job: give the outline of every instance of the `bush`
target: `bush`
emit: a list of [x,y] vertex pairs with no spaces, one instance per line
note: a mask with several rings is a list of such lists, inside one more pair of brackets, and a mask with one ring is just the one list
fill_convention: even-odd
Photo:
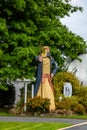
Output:
[[87,112],[87,87],[82,86],[80,89],[79,93],[78,94],[79,99],[79,103],[83,105],[85,108]]
[[29,111],[31,113],[44,113],[49,112],[50,99],[38,97],[33,97],[35,98],[29,98],[28,100],[27,107],[27,111]]
[[77,95],[78,91],[79,92],[81,85],[80,87],[80,82],[79,81],[75,76],[75,75],[69,72],[60,72],[56,74],[53,79],[53,82],[55,90],[55,102],[57,103],[59,101],[59,97],[62,96],[63,98],[64,94],[63,96],[63,88],[64,90],[63,86],[64,88],[64,83],[69,82],[72,84],[72,95]]
[[24,112],[24,97],[21,97],[20,101],[17,103],[15,110],[17,114],[20,114]]
[[73,96],[72,97],[68,97],[63,99],[61,102],[57,102],[56,107],[56,109],[60,109],[73,110],[76,105],[77,107],[78,102],[79,104],[77,97]]
[[75,106],[74,111],[76,113],[82,115],[86,113],[86,111],[83,105],[81,104],[77,104],[79,105]]
[[69,110],[75,113],[75,114],[79,114],[82,115],[86,113],[86,111],[85,107],[81,104],[79,102],[79,98],[74,96],[70,97],[68,97],[63,99],[61,102],[57,102],[57,106],[56,104],[58,110],[63,110],[65,113],[64,114],[68,112]]

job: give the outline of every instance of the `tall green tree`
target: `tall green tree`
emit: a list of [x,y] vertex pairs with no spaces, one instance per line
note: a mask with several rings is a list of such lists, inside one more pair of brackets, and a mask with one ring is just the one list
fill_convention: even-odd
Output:
[[1,84],[2,84],[6,83],[7,79],[14,80],[18,78],[22,79],[25,78],[31,78],[35,76],[35,57],[39,52],[42,46],[46,45],[50,46],[51,50],[51,52],[61,69],[62,65],[63,67],[63,62],[64,62],[61,56],[63,54],[72,58],[73,59],[77,58],[79,54],[84,53],[86,46],[85,41],[80,37],[68,30],[69,29],[60,22],[60,18],[64,18],[65,16],[69,16],[70,14],[79,10],[82,11],[82,7],[73,6],[70,4],[70,0],[0,0],[0,80]]

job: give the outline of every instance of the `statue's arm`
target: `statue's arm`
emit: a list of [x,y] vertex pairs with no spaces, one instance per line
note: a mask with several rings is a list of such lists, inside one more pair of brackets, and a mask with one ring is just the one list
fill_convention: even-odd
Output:
[[35,58],[37,62],[42,62],[43,59],[41,55],[37,56],[35,57],[37,58]]
[[58,69],[58,65],[56,61],[55,62],[54,58],[52,58],[52,63],[54,67],[51,73],[52,76],[53,74],[53,77],[56,73]]

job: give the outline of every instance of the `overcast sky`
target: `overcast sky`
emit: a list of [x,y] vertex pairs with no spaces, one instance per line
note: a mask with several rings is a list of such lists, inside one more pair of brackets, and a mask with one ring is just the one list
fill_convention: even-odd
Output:
[[70,28],[68,29],[72,31],[72,32],[77,34],[78,35],[79,35],[84,38],[85,41],[87,41],[87,0],[72,0],[72,4],[78,6],[82,6],[84,10],[83,11],[82,13],[79,11],[72,14],[71,15],[70,17],[65,17],[67,18],[62,19],[62,23],[66,25],[66,26]]

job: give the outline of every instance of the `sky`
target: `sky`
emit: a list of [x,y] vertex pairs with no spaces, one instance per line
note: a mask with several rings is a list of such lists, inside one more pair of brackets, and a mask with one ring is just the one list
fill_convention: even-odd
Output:
[[82,13],[79,11],[71,14],[70,17],[65,17],[65,18],[61,20],[63,24],[67,26],[69,29],[70,30],[74,33],[81,36],[83,38],[84,38],[85,41],[87,41],[87,17],[86,19],[87,15],[87,0],[71,0],[72,4],[76,6],[80,6],[84,8],[82,9],[84,9]]

